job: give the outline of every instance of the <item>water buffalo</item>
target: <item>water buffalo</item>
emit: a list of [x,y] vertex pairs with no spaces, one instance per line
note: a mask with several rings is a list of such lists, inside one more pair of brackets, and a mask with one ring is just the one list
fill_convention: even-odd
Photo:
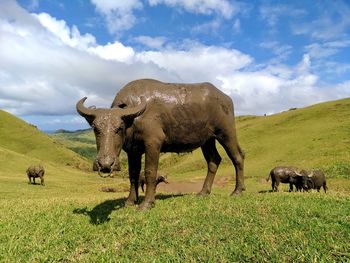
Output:
[[243,172],[244,166],[244,156],[237,140],[234,115],[234,108],[231,98],[209,83],[187,84],[164,83],[156,80],[148,79],[131,81],[118,92],[110,108],[89,108],[84,106],[86,97],[77,102],[76,108],[79,114],[84,117],[94,130],[98,153],[94,167],[101,173],[110,173],[114,170],[120,170],[119,156],[122,148],[127,154],[129,170],[130,190],[126,205],[136,204],[138,200],[138,184],[141,167],[141,157],[145,153],[145,175],[146,187],[145,200],[140,204],[139,209],[147,209],[153,207],[155,202],[156,180],[160,152],[188,152],[200,147],[208,166],[208,171],[200,194],[210,194],[213,181],[221,159],[215,145],[216,140],[222,145],[233,163],[236,173],[236,186],[232,194],[239,194],[245,189]]
[[292,192],[293,190],[293,185],[295,185],[298,191],[300,188],[299,184],[300,185],[297,172],[298,172],[298,168],[290,166],[279,166],[274,168],[270,171],[269,175],[266,180],[269,181],[270,176],[271,177],[272,185],[272,191],[278,191],[278,187],[280,183],[289,183],[290,188],[289,191]]
[[291,177],[290,180],[292,184],[296,186],[296,191],[308,191],[314,187],[313,181],[307,176],[303,175],[298,172],[296,172],[297,176],[295,177]]
[[[303,179],[303,189],[307,190],[312,189],[317,189],[318,193],[319,192],[321,187],[323,187],[325,193],[326,193],[328,188],[326,184],[326,179],[324,173],[320,170],[303,170],[299,172]],[[311,183],[307,183],[310,182],[311,180]]]
[[[156,185],[158,185],[158,184],[163,182],[167,184],[169,183],[166,176],[161,175],[157,175],[156,181]],[[144,186],[146,182],[146,179],[144,173],[141,173],[139,179],[139,184],[143,192],[144,192]]]
[[44,186],[44,177],[45,171],[42,165],[35,166],[33,165],[29,167],[28,168],[26,171],[29,181],[29,184],[31,184],[31,178],[33,178],[33,182],[35,185],[35,178],[37,178],[39,177],[41,181],[41,185]]

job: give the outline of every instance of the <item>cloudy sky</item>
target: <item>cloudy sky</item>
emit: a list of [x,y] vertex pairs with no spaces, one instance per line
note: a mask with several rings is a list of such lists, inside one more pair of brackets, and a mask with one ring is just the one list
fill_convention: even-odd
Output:
[[211,82],[231,97],[235,104],[236,114],[271,114],[295,107],[300,107],[324,101],[350,97],[350,2],[346,0],[285,1],[173,0],[64,0],[0,0],[0,108],[12,113],[45,130],[87,128],[86,121],[75,113],[75,103],[84,96],[88,96],[87,104],[102,107],[109,107],[117,91],[132,79],[151,78],[169,82]]

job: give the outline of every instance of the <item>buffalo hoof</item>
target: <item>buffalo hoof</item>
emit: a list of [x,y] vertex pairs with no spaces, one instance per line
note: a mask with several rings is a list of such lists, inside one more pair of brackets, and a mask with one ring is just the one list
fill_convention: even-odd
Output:
[[132,207],[136,205],[137,205],[137,201],[126,200],[124,204],[124,207]]
[[155,206],[155,203],[153,202],[143,202],[139,205],[138,210],[142,211],[146,211],[149,210]]
[[231,196],[236,197],[237,197],[243,194],[242,193],[243,190],[234,190],[231,194]]
[[208,196],[210,193],[210,191],[202,191],[204,190],[201,191],[198,193],[197,194],[198,197]]

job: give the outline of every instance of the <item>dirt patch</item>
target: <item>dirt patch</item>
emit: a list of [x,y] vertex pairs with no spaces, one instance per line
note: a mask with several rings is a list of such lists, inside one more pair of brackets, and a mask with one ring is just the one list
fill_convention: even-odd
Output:
[[[157,188],[157,192],[174,193],[198,193],[202,188],[204,181],[204,177],[203,179],[199,179],[195,181],[188,182],[184,181],[171,182],[170,179],[168,184],[162,184],[164,183],[159,184]],[[214,181],[214,187],[222,187],[226,186],[233,180],[232,177],[216,177]]]
[[[204,182],[204,178],[199,178],[197,179],[193,179],[190,181],[173,181],[170,179],[168,184],[161,182],[157,187],[157,193],[171,193],[178,194],[197,193],[201,190]],[[109,193],[118,192],[129,192],[129,183],[122,183],[118,182],[115,186],[105,186],[100,188],[100,191]],[[213,187],[225,187],[231,183],[233,183],[233,179],[232,176],[221,176],[214,179]],[[139,189],[140,193],[142,193],[141,188]]]

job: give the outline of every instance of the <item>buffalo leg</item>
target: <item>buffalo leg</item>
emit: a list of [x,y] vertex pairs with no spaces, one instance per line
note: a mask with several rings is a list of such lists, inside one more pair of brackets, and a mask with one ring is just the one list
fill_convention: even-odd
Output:
[[327,186],[325,182],[323,185],[324,192],[326,193],[327,191]]
[[33,177],[33,184],[35,185],[36,184],[35,181],[35,177]]
[[31,177],[32,176],[28,175],[28,180],[29,180],[28,184],[31,184]]
[[277,180],[275,182],[275,187],[274,185],[275,191],[276,192],[280,191],[278,189],[280,182],[281,181]]
[[275,177],[274,179],[272,176],[271,181],[272,192],[275,192],[275,188],[276,182]]
[[205,195],[210,194],[215,175],[221,161],[221,158],[215,146],[215,139],[210,139],[201,147],[204,156],[207,162],[208,169],[206,178],[201,191],[200,190],[199,195]]
[[125,206],[129,206],[134,205],[138,202],[139,195],[138,194],[139,181],[139,177],[141,169],[141,161],[142,155],[140,154],[128,154],[129,173],[130,187],[129,195],[126,201]]
[[240,193],[245,190],[244,179],[244,156],[238,144],[237,139],[232,138],[234,133],[234,131],[230,130],[232,131],[228,131],[225,135],[218,137],[218,139],[220,143],[224,148],[226,152],[231,160],[235,168],[236,176],[236,184],[235,189],[232,193],[231,195],[241,194]]
[[[293,184],[291,183],[289,183],[289,192],[293,192]],[[297,192],[297,187],[296,190]]]
[[40,177],[41,181],[41,185],[44,186],[45,185],[44,182],[44,177],[42,176]]
[[140,204],[139,209],[142,210],[150,209],[150,208],[154,207],[155,203],[155,197],[157,181],[157,172],[161,145],[159,142],[155,141],[150,141],[152,142],[146,142],[145,145],[145,170],[144,175],[145,173],[146,189],[145,197],[144,201]]

